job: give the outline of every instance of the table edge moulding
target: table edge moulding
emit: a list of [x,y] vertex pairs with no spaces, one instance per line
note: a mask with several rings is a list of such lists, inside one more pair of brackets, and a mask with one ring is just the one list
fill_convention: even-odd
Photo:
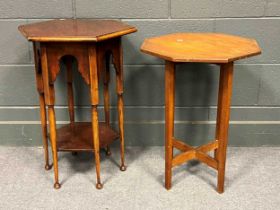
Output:
[[138,30],[134,27],[119,21],[113,20],[104,20],[100,19],[96,20],[86,19],[58,19],[54,20],[32,23],[33,24],[22,25],[18,27],[19,31],[30,41],[47,42],[86,42],[90,41],[97,42],[122,36],[128,34],[136,32]]

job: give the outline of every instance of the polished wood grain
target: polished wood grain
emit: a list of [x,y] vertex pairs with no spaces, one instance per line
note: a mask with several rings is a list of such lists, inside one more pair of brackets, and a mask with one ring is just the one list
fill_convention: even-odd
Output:
[[45,168],[46,170],[50,170],[51,169],[51,165],[49,164],[49,160],[48,143],[47,125],[46,114],[46,108],[44,96],[43,94],[40,94],[39,98],[40,108],[41,125],[42,129],[43,145],[44,149],[45,163]]
[[196,148],[198,150],[204,153],[205,153],[209,152],[218,148],[219,141],[218,140],[215,140],[211,141],[208,143],[200,146]]
[[73,84],[72,66],[72,62],[71,58],[67,57],[66,58],[66,62],[65,60],[66,65],[67,73],[66,71],[67,77],[67,85],[68,103],[68,108],[70,121],[71,125],[74,125],[75,120],[74,105],[73,87],[72,82]]
[[46,170],[50,170],[51,169],[51,165],[49,163],[48,141],[47,121],[46,108],[44,92],[43,87],[43,82],[41,64],[41,60],[39,52],[39,46],[34,43],[33,42],[34,57],[36,81],[37,86],[37,90],[39,94],[40,112],[41,123],[43,142],[44,151],[45,163],[45,168]]
[[[94,151],[93,137],[92,126],[90,122],[77,122],[73,125],[69,124],[65,125],[60,128],[57,129],[57,150],[60,151]],[[116,132],[105,123],[100,121],[98,126],[99,128],[98,134],[99,132],[99,148],[105,148],[111,144],[113,143],[113,141],[117,140],[119,137],[118,133]]]
[[[69,151],[76,155],[78,151],[94,151],[96,171],[96,188],[100,190],[103,186],[101,181],[100,162],[100,148],[105,148],[108,156],[110,153],[109,145],[118,138],[120,139],[120,147],[121,157],[120,170],[124,171],[126,168],[124,161],[124,129],[123,108],[124,104],[123,99],[123,62],[121,40],[121,36],[136,31],[135,27],[130,26],[118,21],[104,20],[55,20],[21,26],[20,25],[19,29],[27,39],[33,41],[36,79],[37,90],[40,98],[40,109],[44,148],[45,154],[45,167],[47,170],[51,168],[49,161],[47,132],[47,118],[49,122],[49,129],[52,152],[55,179],[54,188],[57,189],[61,187],[59,180],[57,151]],[[73,76],[73,60],[77,61],[78,70],[85,82],[90,88],[91,122],[75,122],[74,101],[73,83],[75,78]],[[55,108],[55,91],[54,86],[57,76],[61,71],[60,66],[61,62],[65,62],[67,78],[67,92],[69,116],[70,123],[57,129],[56,125]],[[110,98],[109,93],[110,71],[110,59],[112,56],[116,74],[116,90],[118,98],[119,130],[119,134],[110,127]],[[103,80],[104,90],[105,123],[99,123],[98,118],[99,92],[99,82]],[[46,115],[46,105],[48,108],[48,118]]]
[[172,143],[175,148],[181,151],[184,151],[182,152],[188,151],[193,149],[194,148],[186,144],[182,141],[175,139],[173,139],[173,143]]
[[179,140],[175,139],[173,139],[173,147],[183,152],[183,153],[176,155],[172,161],[172,167],[174,167],[184,163],[189,160],[193,159],[197,159],[215,169],[219,168],[218,167],[218,163],[217,160],[213,158],[206,154],[207,153],[218,148],[218,141],[216,140],[210,142],[204,145],[195,148]]
[[119,127],[120,141],[121,161],[120,169],[121,171],[125,171],[126,170],[124,154],[124,108],[123,91],[124,93],[123,86],[123,59],[123,54],[121,45],[121,41],[119,38],[118,44],[114,45],[117,46],[112,50],[113,56],[113,61],[116,71],[116,89],[118,98],[117,99],[118,115]]
[[174,134],[174,110],[175,88],[175,63],[167,61],[166,60],[165,67],[165,185],[166,189],[171,189],[172,169],[173,149],[173,145],[172,141]]
[[[194,159],[197,156],[195,156],[196,154],[194,150],[189,151],[185,152],[184,152],[176,156],[172,159],[172,167],[174,167],[182,164],[186,162],[187,161]],[[171,187],[171,183],[169,188],[166,189],[170,189]]]
[[226,63],[260,54],[261,51],[257,43],[254,39],[250,39],[232,35],[212,33],[177,33],[157,37],[147,38],[141,46],[141,50],[146,53],[159,57],[163,59],[175,62],[192,62],[215,63]]
[[[198,160],[212,168],[218,171],[217,190],[220,194],[224,192],[225,169],[227,144],[228,140],[228,133],[230,114],[230,106],[232,90],[233,70],[234,65],[233,61],[262,53],[259,47],[255,40],[225,34],[203,33],[177,33],[146,39],[142,45],[141,50],[148,54],[165,59],[165,185],[166,189],[171,189],[172,168],[180,165],[190,160],[194,159]],[[195,148],[174,137],[174,130],[175,78],[175,65],[182,62],[198,62],[216,64],[220,66],[219,96],[218,97],[217,118],[215,140]],[[180,153],[173,157],[173,148],[180,150]],[[214,157],[206,154],[214,150]]]
[[97,51],[96,47],[92,46],[90,46],[88,50],[89,56],[89,62],[90,82],[91,101],[92,111],[92,123],[93,143],[95,152],[94,153],[95,157],[96,171],[97,178],[96,187],[97,189],[101,189],[103,186],[101,182],[100,173],[100,165],[99,144],[99,132],[98,115],[97,108],[99,101],[98,80],[98,70]]
[[72,42],[93,41],[95,42],[110,39],[138,31],[135,27],[131,26],[119,21],[113,20],[108,20],[72,19],[62,19],[60,20],[53,20],[47,21],[24,25],[19,26],[19,29],[24,36],[30,41],[45,42]]
[[55,180],[54,187],[55,189],[59,189],[61,186],[59,182],[58,171],[58,164],[57,147],[56,142],[57,144],[56,137],[56,122],[54,106],[55,102],[54,84],[49,81],[49,70],[47,58],[47,49],[46,45],[41,45],[41,57],[42,67],[43,77],[44,89],[46,105],[48,106],[48,117],[49,123],[50,137],[52,152],[53,157],[54,175]]
[[56,121],[54,107],[53,105],[49,105],[48,108],[49,125],[50,129],[50,137],[52,149],[53,158],[54,172],[54,176],[55,180],[54,187],[55,189],[59,189],[61,186],[59,182],[58,171],[58,163],[57,146],[56,126]]
[[220,76],[220,81],[219,94],[218,101],[219,101],[217,113],[218,117],[219,117],[218,122],[217,139],[219,140],[219,144],[217,152],[218,170],[218,186],[217,190],[220,194],[224,192],[225,166],[226,160],[226,154],[228,139],[228,131],[230,115],[230,105],[232,92],[233,72],[233,68],[234,66],[232,62],[230,63],[221,65]]
[[[103,91],[104,103],[105,121],[107,126],[110,126],[110,95],[109,91],[110,75],[110,54],[106,53],[108,54],[105,54],[105,69],[103,79],[104,88]],[[109,156],[111,155],[111,153],[109,145],[108,145],[106,149],[106,155]],[[99,63],[103,63],[104,64],[104,59],[102,56],[101,59]],[[103,65],[101,65],[101,69],[102,67]]]
[[58,74],[60,71],[60,60],[67,56],[71,55],[71,57],[74,57],[78,62],[78,70],[85,82],[89,85],[90,83],[89,72],[87,68],[85,68],[89,66],[88,51],[88,44],[86,43],[73,42],[67,43],[56,43],[50,42],[52,43],[43,43],[46,44],[48,48],[47,53],[48,61],[47,59],[48,65],[51,70],[49,73],[50,79],[50,83],[54,83]]

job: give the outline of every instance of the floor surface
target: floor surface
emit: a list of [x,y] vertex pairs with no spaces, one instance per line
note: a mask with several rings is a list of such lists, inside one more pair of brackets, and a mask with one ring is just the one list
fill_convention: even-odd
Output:
[[107,157],[102,152],[101,163],[101,177],[105,187],[99,191],[95,187],[95,171],[93,155],[89,153],[79,153],[78,156],[73,156],[69,153],[59,153],[59,173],[62,186],[59,190],[53,189],[53,171],[45,171],[43,161],[43,150],[39,148],[24,148],[0,147],[0,209],[111,209],[126,209],[130,210],[147,209],[166,209],[170,210],[189,209],[223,209],[227,210],[234,209],[259,209],[263,210],[270,209],[280,209],[280,147],[243,148],[233,147],[228,149],[225,190],[224,194],[219,194],[215,191],[216,181],[216,172],[203,164],[192,162],[173,169],[173,188],[168,192],[163,186],[164,176],[164,152],[163,147],[150,147],[146,148],[130,147],[126,148],[127,171],[122,172],[118,169],[119,153],[117,149],[113,149],[112,156]]

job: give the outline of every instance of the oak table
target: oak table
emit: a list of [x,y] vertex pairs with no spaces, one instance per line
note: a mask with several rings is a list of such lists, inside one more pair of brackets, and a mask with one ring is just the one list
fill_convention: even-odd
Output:
[[[121,162],[120,170],[124,171],[126,169],[124,161],[124,138],[123,115],[123,72],[121,36],[135,32],[136,28],[118,21],[108,20],[79,20],[68,19],[64,20],[54,20],[19,26],[19,30],[28,40],[33,42],[34,57],[37,89],[39,94],[40,104],[40,110],[44,149],[45,155],[45,169],[48,170],[52,167],[49,165],[47,119],[49,124],[50,139],[53,157],[54,175],[55,181],[54,188],[58,189],[60,186],[58,175],[58,168],[57,151],[71,151],[75,153],[78,151],[94,151],[95,157],[97,181],[96,188],[101,189],[102,185],[100,178],[100,165],[99,148],[107,148],[107,154],[110,155],[109,146],[116,139],[120,138]],[[73,82],[72,69],[72,63],[75,58],[78,63],[78,70],[86,83],[90,88],[91,102],[91,116],[92,122],[75,122],[74,117],[74,103],[72,83]],[[55,106],[55,94],[54,83],[60,70],[60,63],[61,59],[65,63],[67,71],[67,79],[68,103],[70,122],[69,124],[56,130]],[[110,77],[110,58],[111,54],[116,72],[116,90],[118,98],[118,109],[119,133],[115,132],[110,126],[109,103],[109,92],[108,88]],[[99,96],[98,85],[100,80],[103,80],[104,88],[104,100],[105,122],[98,122],[98,114],[97,109],[99,102]],[[48,108],[48,118],[46,112],[46,105]]]
[[[172,168],[192,159],[196,159],[217,170],[218,174],[217,191],[221,194],[224,190],[224,183],[225,171],[226,153],[228,138],[228,132],[230,113],[230,104],[232,92],[232,85],[234,61],[244,58],[260,54],[261,50],[255,40],[231,35],[212,33],[178,33],[149,38],[145,40],[141,47],[142,52],[161,58],[165,60],[165,185],[166,189],[171,189]],[[216,64],[220,66],[220,75],[218,101],[216,129],[215,139],[204,145],[195,148],[174,137],[174,129],[175,77],[175,65],[178,63],[184,63],[187,62]],[[183,153],[173,156],[173,148],[180,150]],[[214,157],[206,154],[214,149]]]

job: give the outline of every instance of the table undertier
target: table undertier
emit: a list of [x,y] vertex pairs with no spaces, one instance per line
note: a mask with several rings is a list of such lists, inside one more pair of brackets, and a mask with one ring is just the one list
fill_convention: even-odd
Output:
[[[94,151],[93,140],[92,123],[90,122],[76,122],[72,124],[68,124],[62,127],[57,129],[57,150],[60,151]],[[119,138],[119,137],[118,133],[114,131],[111,127],[107,125],[103,122],[99,122],[99,144],[100,148],[104,148],[109,145],[114,141]]]

